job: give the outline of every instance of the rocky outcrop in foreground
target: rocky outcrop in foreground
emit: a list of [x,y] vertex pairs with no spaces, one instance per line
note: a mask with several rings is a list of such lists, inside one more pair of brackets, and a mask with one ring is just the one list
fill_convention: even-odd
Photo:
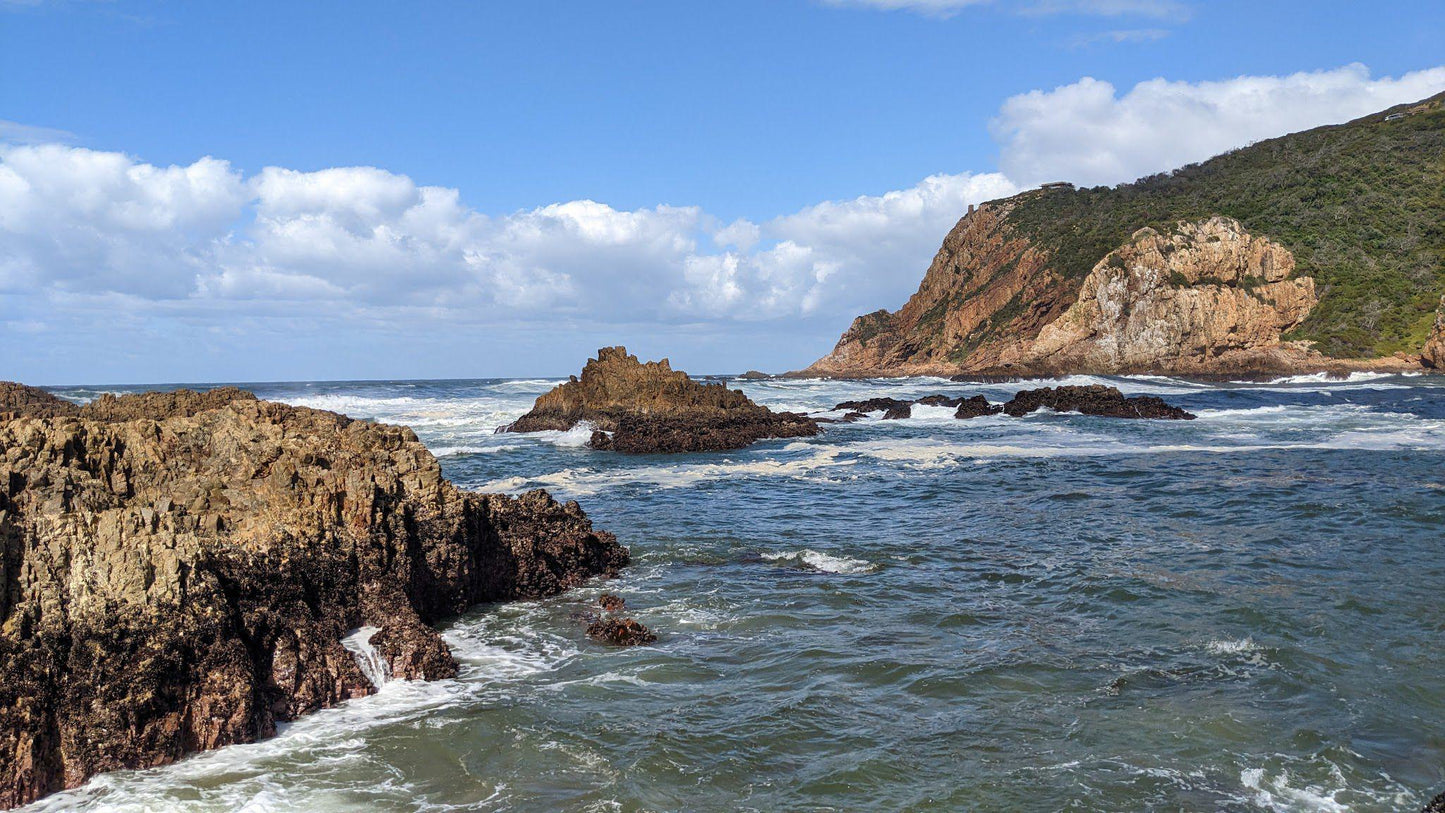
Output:
[[595,530],[576,503],[559,504],[541,490],[517,498],[461,492],[443,477],[437,462],[408,428],[352,420],[337,414],[260,401],[239,390],[105,398],[83,408],[60,406],[43,398],[7,396],[11,417],[0,423],[0,807],[19,805],[107,770],[160,766],[191,752],[265,738],[283,721],[375,690],[340,640],[357,627],[379,627],[369,641],[397,679],[450,677],[458,667],[431,624],[480,602],[546,596],[623,567],[629,556],[610,534]]
[[1008,402],[1002,405],[991,404],[984,396],[960,397],[933,395],[914,400],[903,400],[886,397],[840,403],[832,411],[850,410],[842,421],[850,422],[861,418],[872,412],[883,412],[882,420],[909,418],[914,404],[956,407],[955,419],[968,419],[1003,413],[1017,418],[1045,407],[1058,412],[1074,412],[1094,416],[1127,418],[1174,419],[1192,420],[1194,415],[1153,396],[1126,397],[1118,388],[1101,385],[1049,387],[1020,391]]
[[595,428],[589,443],[593,448],[631,453],[671,453],[739,449],[761,439],[812,436],[819,431],[816,420],[793,413],[776,413],[751,401],[740,390],[730,390],[721,384],[703,384],[692,380],[685,372],[672,370],[668,361],[641,363],[622,347],[600,348],[596,359],[589,360],[579,377],[575,376],[537,399],[532,410],[504,429],[511,432],[565,431],[585,421]]

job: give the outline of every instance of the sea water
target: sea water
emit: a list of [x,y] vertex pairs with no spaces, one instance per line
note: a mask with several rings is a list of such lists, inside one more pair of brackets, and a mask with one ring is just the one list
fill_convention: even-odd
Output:
[[[917,407],[911,420],[829,424],[817,438],[767,441],[741,451],[677,456],[625,456],[586,449],[587,431],[496,435],[556,379],[250,385],[261,397],[411,426],[463,488],[514,493],[540,487],[580,501],[594,521],[631,548],[634,562],[621,577],[542,601],[479,607],[443,627],[462,670],[454,681],[380,681],[379,693],[294,721],[272,740],[195,756],[163,769],[112,773],[32,806],[34,810],[838,810],[1090,810],[1411,811],[1445,788],[1445,378],[1356,374],[1342,381],[1314,375],[1250,383],[1203,383],[1162,377],[1066,378],[1160,396],[1200,415],[1194,422],[1116,420],[1055,413],[956,421],[948,409]],[[1016,390],[1060,381],[985,384],[918,379],[731,382],[770,407],[808,412],[870,396],[983,395],[998,403]],[[629,613],[660,634],[655,647],[615,649],[589,641],[576,617],[605,590],[625,596]],[[64,388],[61,394],[83,401],[104,388]]]

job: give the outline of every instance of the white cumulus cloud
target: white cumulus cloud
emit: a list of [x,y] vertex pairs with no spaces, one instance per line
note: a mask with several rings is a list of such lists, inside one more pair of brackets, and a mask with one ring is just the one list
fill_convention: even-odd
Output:
[[1001,168],[1007,176],[1027,186],[1061,179],[1083,184],[1115,184],[1198,161],[1254,141],[1327,124],[1341,122],[1445,90],[1445,66],[1398,76],[1373,79],[1366,67],[1356,64],[1332,70],[1279,76],[1244,76],[1226,80],[1192,83],[1155,79],[1138,84],[1121,96],[1111,83],[1089,78],[1048,91],[1034,91],[1007,99],[990,128],[1001,145]]

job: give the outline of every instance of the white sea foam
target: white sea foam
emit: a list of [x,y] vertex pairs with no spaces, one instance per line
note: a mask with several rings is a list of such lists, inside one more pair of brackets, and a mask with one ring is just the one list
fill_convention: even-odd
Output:
[[872,572],[877,569],[877,565],[864,560],[832,555],[810,549],[764,553],[761,558],[776,562],[790,562],[818,571],[836,574],[856,574]]
[[363,673],[375,688],[380,688],[391,679],[390,665],[370,643],[371,639],[380,628],[369,626],[364,626],[350,631],[341,641],[342,645],[352,653]]
[[1260,646],[1249,638],[1235,640],[1217,639],[1208,641],[1205,645],[1205,649],[1212,654],[1223,656],[1235,656],[1260,652]]

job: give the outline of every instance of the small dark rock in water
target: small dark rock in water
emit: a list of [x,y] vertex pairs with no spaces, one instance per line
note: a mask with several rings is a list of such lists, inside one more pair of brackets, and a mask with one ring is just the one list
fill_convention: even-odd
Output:
[[618,646],[632,646],[654,643],[658,637],[647,628],[633,619],[603,618],[591,624],[587,629],[587,635],[599,641]]
[[1442,793],[1433,799],[1423,808],[1422,813],[1445,813],[1445,793]]
[[755,370],[748,370],[748,371],[737,377],[742,380],[764,380],[770,377],[768,374]]
[[936,394],[919,398],[915,403],[922,405],[933,406],[956,407],[960,405],[965,399],[961,398],[953,398],[940,394]]
[[599,603],[603,610],[610,613],[614,613],[622,611],[625,607],[625,600],[619,596],[608,593],[602,594],[599,598]]
[[841,420],[843,422],[851,423],[868,417],[867,413],[856,411],[851,411],[844,415],[844,416]]
[[996,414],[1003,412],[1003,407],[991,404],[984,396],[975,396],[965,399],[961,399],[956,405],[955,419],[968,419]]
[[897,420],[910,418],[912,411],[912,405],[906,403],[902,405],[893,407],[885,411],[882,417],[883,420]]
[[1146,396],[1125,397],[1117,388],[1102,385],[1050,387],[1021,391],[1002,408],[1005,413],[1014,417],[1020,417],[1044,407],[1060,412],[1077,412],[1087,415],[1126,418],[1147,418],[1192,420],[1195,416],[1156,397]]
[[593,449],[615,451],[634,454],[718,451],[742,448],[760,439],[816,436],[819,430],[816,421],[803,415],[787,412],[762,414],[746,412],[741,414],[718,413],[702,415],[628,415],[616,418],[614,432],[594,431],[589,442]]
[[884,419],[910,418],[912,401],[902,400],[889,397],[878,397],[859,401],[850,401],[837,404],[833,410],[846,410],[863,414],[880,411],[885,412]]

